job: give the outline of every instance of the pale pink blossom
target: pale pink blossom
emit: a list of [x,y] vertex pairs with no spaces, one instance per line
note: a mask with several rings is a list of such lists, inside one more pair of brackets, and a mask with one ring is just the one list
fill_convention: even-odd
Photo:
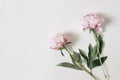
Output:
[[104,21],[104,19],[94,13],[89,13],[91,14],[88,14],[84,16],[83,17],[80,21],[80,23],[83,28],[83,30],[89,29],[93,29],[98,32],[102,32],[102,30],[101,26]]
[[63,34],[58,34],[54,37],[53,37],[50,43],[50,49],[58,50],[64,46],[67,42],[67,37]]

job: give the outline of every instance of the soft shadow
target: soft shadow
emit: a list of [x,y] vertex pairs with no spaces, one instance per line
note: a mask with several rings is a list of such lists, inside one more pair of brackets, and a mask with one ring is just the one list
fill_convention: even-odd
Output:
[[108,25],[112,23],[110,22],[113,22],[113,16],[108,15],[106,14],[102,14],[98,13],[98,15],[104,18],[104,22],[101,26],[103,30],[103,32],[105,32]]
[[79,40],[80,35],[76,33],[68,32],[65,33],[65,34],[67,37],[68,38],[68,42],[72,42],[71,46],[74,46]]

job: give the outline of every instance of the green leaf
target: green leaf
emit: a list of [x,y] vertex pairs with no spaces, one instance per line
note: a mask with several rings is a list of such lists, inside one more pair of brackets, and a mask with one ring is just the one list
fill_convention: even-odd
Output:
[[88,61],[87,65],[90,69],[92,66],[92,56],[93,48],[91,44],[89,44],[88,49],[89,50],[88,55]]
[[62,49],[60,49],[60,52],[63,57],[64,55]]
[[73,58],[76,62],[78,62],[82,63],[82,58],[81,60],[80,54],[74,51],[74,54],[72,54]]
[[103,40],[101,36],[101,35],[98,36],[99,46],[99,51],[101,54],[104,44]]
[[66,62],[64,62],[59,64],[56,66],[67,67],[65,68],[70,68],[78,70],[84,70],[82,68],[78,67],[79,66]]
[[88,63],[88,58],[85,53],[85,52],[80,49],[79,48],[79,52],[81,56],[82,56],[86,63]]
[[75,62],[71,54],[70,53],[70,57],[73,63],[74,65],[75,63]]
[[[98,66],[101,66],[99,59],[97,59],[93,61],[93,65],[92,68],[94,68]],[[99,58],[101,59],[102,64],[106,61],[107,57],[107,56]]]
[[96,59],[95,58],[97,55],[98,54],[97,50],[97,46],[96,44],[94,48],[93,47],[93,52],[92,52],[91,57],[92,59]]
[[93,61],[97,56],[98,52],[97,54],[97,45],[95,45],[94,49],[91,44],[90,44],[88,48],[89,48],[88,57],[88,62],[87,66],[91,69],[93,65],[92,66]]
[[93,48],[91,44],[89,44],[88,48],[89,52],[88,53],[88,57],[90,58],[93,51]]
[[66,45],[73,43],[71,42],[67,42]]

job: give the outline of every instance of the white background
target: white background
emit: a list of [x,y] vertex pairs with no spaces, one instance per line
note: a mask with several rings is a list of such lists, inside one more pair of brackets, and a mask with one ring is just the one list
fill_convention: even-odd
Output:
[[[80,48],[87,51],[87,47],[89,43],[94,41],[93,40],[92,35],[87,32],[84,32],[81,30],[79,21],[82,16],[89,13],[93,12],[97,13],[103,17],[105,18],[105,22],[103,25],[104,32],[102,33],[104,38],[105,44],[103,55],[107,55],[108,59],[105,64],[109,74],[110,78],[109,80],[119,80],[120,68],[120,33],[120,1],[118,0],[0,0],[0,80],[92,80],[92,78],[84,72],[79,71],[66,68],[58,67],[56,65],[61,62],[66,61],[70,62],[70,58],[69,60],[67,53],[63,58],[57,51],[53,51],[49,49],[49,41],[53,35],[60,32],[64,33],[68,36],[69,40],[73,42],[71,46],[72,46],[75,51],[79,48]],[[102,78],[100,79],[103,80],[103,75],[101,69],[102,68],[96,68],[93,73]]]

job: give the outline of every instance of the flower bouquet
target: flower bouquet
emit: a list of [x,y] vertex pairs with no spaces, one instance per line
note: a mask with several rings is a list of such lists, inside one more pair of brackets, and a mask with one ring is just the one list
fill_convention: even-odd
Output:
[[68,52],[69,56],[70,57],[72,61],[71,63],[67,62],[64,62],[57,65],[60,66],[74,69],[79,70],[85,71],[87,73],[95,80],[98,80],[98,78],[94,75],[92,70],[97,67],[100,66],[101,66],[103,72],[104,78],[104,80],[107,80],[107,76],[105,71],[104,64],[102,64],[106,61],[107,57],[108,56],[102,56],[102,51],[104,44],[101,32],[102,32],[102,30],[101,26],[104,21],[104,19],[94,13],[92,13],[85,15],[81,20],[80,18],[80,22],[82,29],[83,27],[83,31],[87,31],[86,30],[93,34],[95,41],[96,42],[95,45],[94,45],[90,43],[88,47],[88,51],[87,53],[81,49],[78,49],[78,52],[70,50],[67,45],[72,43],[70,42],[68,42],[68,40],[65,34],[60,34],[60,33],[56,35],[56,36],[52,38],[50,46],[50,48],[61,52],[61,55],[65,56],[64,55],[63,50],[66,50]]

